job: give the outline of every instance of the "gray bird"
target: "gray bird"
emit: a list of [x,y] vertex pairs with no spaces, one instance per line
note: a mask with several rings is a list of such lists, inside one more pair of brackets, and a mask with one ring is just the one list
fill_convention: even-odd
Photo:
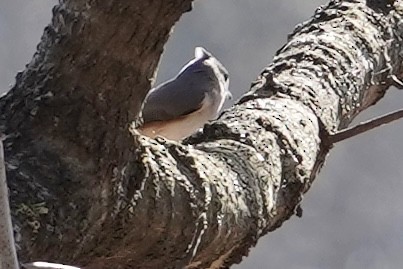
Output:
[[229,88],[229,76],[228,72],[222,64],[210,53],[201,47],[195,47],[195,57],[181,69],[177,76],[150,90],[144,101],[142,113],[144,123],[139,129],[140,133],[153,138],[157,136],[162,136],[171,140],[180,140],[194,133],[208,121],[216,118],[224,103],[227,98],[232,98]]

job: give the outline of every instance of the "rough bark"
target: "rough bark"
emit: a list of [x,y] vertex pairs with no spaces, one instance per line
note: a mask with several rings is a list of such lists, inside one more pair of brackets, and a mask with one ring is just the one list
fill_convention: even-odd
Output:
[[228,110],[216,121],[205,126],[204,130],[180,144],[160,139],[154,140],[140,136],[128,126],[135,118],[155,73],[160,56],[171,29],[182,13],[190,10],[192,1],[130,1],[114,0],[102,1],[66,0],[54,9],[53,23],[46,28],[37,52],[25,71],[17,75],[16,85],[0,102],[1,115],[0,128],[7,136],[5,143],[7,176],[10,182],[11,204],[19,256],[22,261],[46,260],[95,268],[224,268],[239,261],[262,235],[277,228],[295,213],[304,192],[308,190],[324,161],[330,147],[329,135],[347,126],[357,114],[377,102],[394,82],[393,76],[402,79],[403,9],[401,2],[373,1],[331,1],[327,6],[319,8],[310,20],[296,27],[285,46],[279,50],[272,64],[267,67],[253,84],[250,91],[233,107]]

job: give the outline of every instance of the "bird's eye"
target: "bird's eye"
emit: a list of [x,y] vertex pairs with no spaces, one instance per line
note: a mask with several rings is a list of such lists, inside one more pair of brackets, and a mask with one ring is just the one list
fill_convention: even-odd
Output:
[[228,80],[229,76],[228,74],[224,73],[224,75],[223,75],[226,82]]

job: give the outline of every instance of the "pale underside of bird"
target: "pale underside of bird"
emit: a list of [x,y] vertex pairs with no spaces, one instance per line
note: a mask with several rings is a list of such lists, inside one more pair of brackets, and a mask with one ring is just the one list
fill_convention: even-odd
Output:
[[28,269],[81,269],[78,267],[72,266],[55,263],[43,262],[35,262],[31,263],[23,264],[23,268]]
[[199,129],[207,122],[216,118],[226,99],[232,97],[229,88],[229,79],[228,72],[222,64],[211,54],[201,47],[195,48],[195,58],[185,65],[173,79],[167,81],[152,89],[146,97],[142,108],[143,125],[138,129],[141,134],[154,138],[157,136],[161,136],[171,140],[180,140],[194,133]]

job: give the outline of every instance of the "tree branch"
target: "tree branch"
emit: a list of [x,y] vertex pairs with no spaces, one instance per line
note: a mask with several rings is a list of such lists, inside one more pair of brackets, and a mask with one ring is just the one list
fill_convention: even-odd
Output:
[[381,99],[392,82],[391,75],[397,75],[403,62],[401,57],[403,29],[399,26],[403,13],[402,4],[395,2],[396,7],[383,7],[382,2],[359,0],[331,1],[327,6],[320,8],[310,20],[298,26],[290,36],[288,41],[238,104],[224,112],[218,120],[206,125],[202,131],[180,144],[162,139],[153,140],[138,134],[136,130],[128,131],[128,126],[135,117],[153,78],[159,58],[172,26],[189,7],[192,1],[128,1],[119,0],[97,1],[70,0],[55,8],[52,24],[46,30],[36,56],[24,72],[18,76],[16,86],[0,102],[0,129],[6,133],[5,147],[14,226],[19,233],[20,257],[25,260],[50,260],[87,268],[226,268],[242,259],[262,235],[277,228],[293,215],[304,194],[312,184],[328,153],[323,144],[325,133],[332,133],[349,125],[354,117]]
[[365,122],[363,122],[357,125],[352,127],[345,130],[342,130],[334,134],[330,135],[329,140],[330,143],[336,143],[355,136],[363,133],[373,129],[380,126],[384,125],[399,119],[403,117],[403,108],[402,110],[398,110],[385,115],[383,115],[377,118],[371,119]]

